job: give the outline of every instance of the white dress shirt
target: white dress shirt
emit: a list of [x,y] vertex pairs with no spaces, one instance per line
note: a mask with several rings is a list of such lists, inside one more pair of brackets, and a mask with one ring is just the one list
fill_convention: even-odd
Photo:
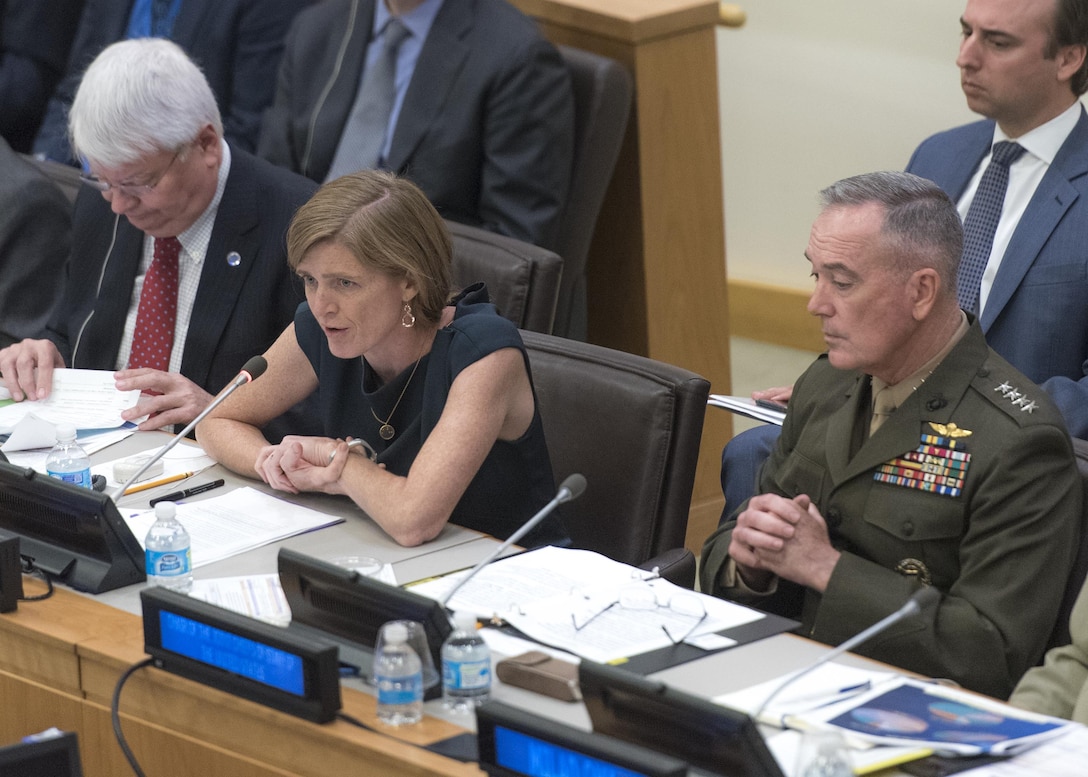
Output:
[[[1082,108],[1079,99],[1065,111],[1050,121],[1033,129],[1019,138],[1009,138],[995,125],[993,144],[1007,140],[1015,141],[1026,150],[1010,167],[1009,180],[1000,220],[995,232],[989,259],[981,280],[979,299],[979,313],[984,310],[993,282],[1017,226],[1044,175],[1079,119]],[[957,206],[961,219],[965,219],[983,174],[990,162],[991,153],[987,153],[980,163]]]

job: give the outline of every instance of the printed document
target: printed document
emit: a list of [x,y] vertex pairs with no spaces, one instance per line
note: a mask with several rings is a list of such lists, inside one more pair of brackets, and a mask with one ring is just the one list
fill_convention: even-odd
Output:
[[[540,643],[557,647],[589,660],[607,662],[667,647],[679,640],[696,645],[699,636],[759,620],[765,616],[756,610],[680,588],[647,572],[590,551],[545,547],[493,562],[456,593],[448,605],[453,610],[468,610],[483,618],[499,618]],[[414,592],[439,599],[466,573],[459,573],[411,587]]]
[[[285,501],[248,487],[233,490],[221,496],[192,503],[177,504],[177,516],[190,535],[192,564],[195,569],[273,542],[310,531],[344,522],[344,518],[320,512]],[[153,509],[122,516],[142,546],[147,533],[155,519]]]
[[[79,430],[117,428],[124,423],[120,416],[121,412],[136,405],[140,395],[139,390],[121,392],[116,389],[113,370],[62,369],[54,370],[52,394],[44,400],[13,402],[5,388],[0,399],[0,433],[12,433],[17,424],[31,413],[39,419],[55,426],[62,422],[70,422]],[[44,447],[40,444],[22,447]],[[51,447],[55,439],[45,444]]]

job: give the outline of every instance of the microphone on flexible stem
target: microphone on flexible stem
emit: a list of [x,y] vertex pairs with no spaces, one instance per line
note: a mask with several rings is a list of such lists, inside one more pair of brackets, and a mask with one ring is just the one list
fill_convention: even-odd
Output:
[[911,596],[902,607],[853,637],[845,641],[825,654],[818,660],[807,667],[791,675],[772,692],[757,709],[752,717],[757,720],[762,712],[769,706],[770,702],[792,683],[822,665],[831,661],[885,630],[901,620],[921,612],[923,608],[936,603],[940,597],[940,591],[930,586],[926,586]]
[[478,573],[483,568],[521,538],[555,510],[559,505],[580,497],[586,488],[586,480],[583,475],[576,473],[568,476],[562,483],[555,497],[486,557],[475,565],[470,572],[438,601],[444,607],[454,594]]
[[236,377],[215,397],[211,403],[180,432],[161,448],[151,457],[126,481],[110,494],[112,500],[116,503],[130,486],[146,471],[176,445],[202,420],[214,409],[239,387],[260,377],[266,370],[268,365],[266,359],[259,355],[250,358],[244,365]]

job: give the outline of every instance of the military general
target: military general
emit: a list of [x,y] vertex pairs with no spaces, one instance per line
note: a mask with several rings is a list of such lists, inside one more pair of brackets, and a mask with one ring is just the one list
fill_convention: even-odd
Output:
[[820,319],[827,349],[797,382],[779,442],[760,474],[758,491],[710,536],[702,552],[702,590],[801,620],[806,636],[836,645],[900,608],[922,586],[935,586],[941,597],[862,646],[857,652],[929,676],[949,678],[969,688],[1003,698],[1042,655],[1055,621],[1077,542],[1081,494],[1071,443],[1060,416],[1045,394],[986,345],[978,322],[957,305],[956,280],[963,238],[956,207],[936,185],[907,173],[871,173],[838,182],[822,192],[822,211],[814,223],[806,252],[815,284],[807,309]]

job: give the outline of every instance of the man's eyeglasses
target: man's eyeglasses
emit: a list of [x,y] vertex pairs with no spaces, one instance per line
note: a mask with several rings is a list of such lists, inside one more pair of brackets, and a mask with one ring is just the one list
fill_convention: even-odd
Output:
[[153,182],[145,184],[133,184],[129,183],[119,184],[114,184],[100,179],[96,176],[82,173],[79,177],[81,182],[103,193],[109,192],[122,194],[127,197],[138,198],[152,193],[165,177],[175,162],[179,157],[182,149],[177,150],[168,164],[155,178]]
[[665,608],[670,614],[686,618],[696,618],[695,622],[680,636],[676,636],[665,623],[660,626],[673,645],[681,643],[693,634],[708,616],[706,609],[698,595],[680,593],[663,596],[646,581],[644,583],[625,586],[620,590],[617,598],[602,608],[597,608],[587,614],[571,614],[571,620],[575,631],[581,631],[603,614],[616,607],[632,610],[651,611]]

